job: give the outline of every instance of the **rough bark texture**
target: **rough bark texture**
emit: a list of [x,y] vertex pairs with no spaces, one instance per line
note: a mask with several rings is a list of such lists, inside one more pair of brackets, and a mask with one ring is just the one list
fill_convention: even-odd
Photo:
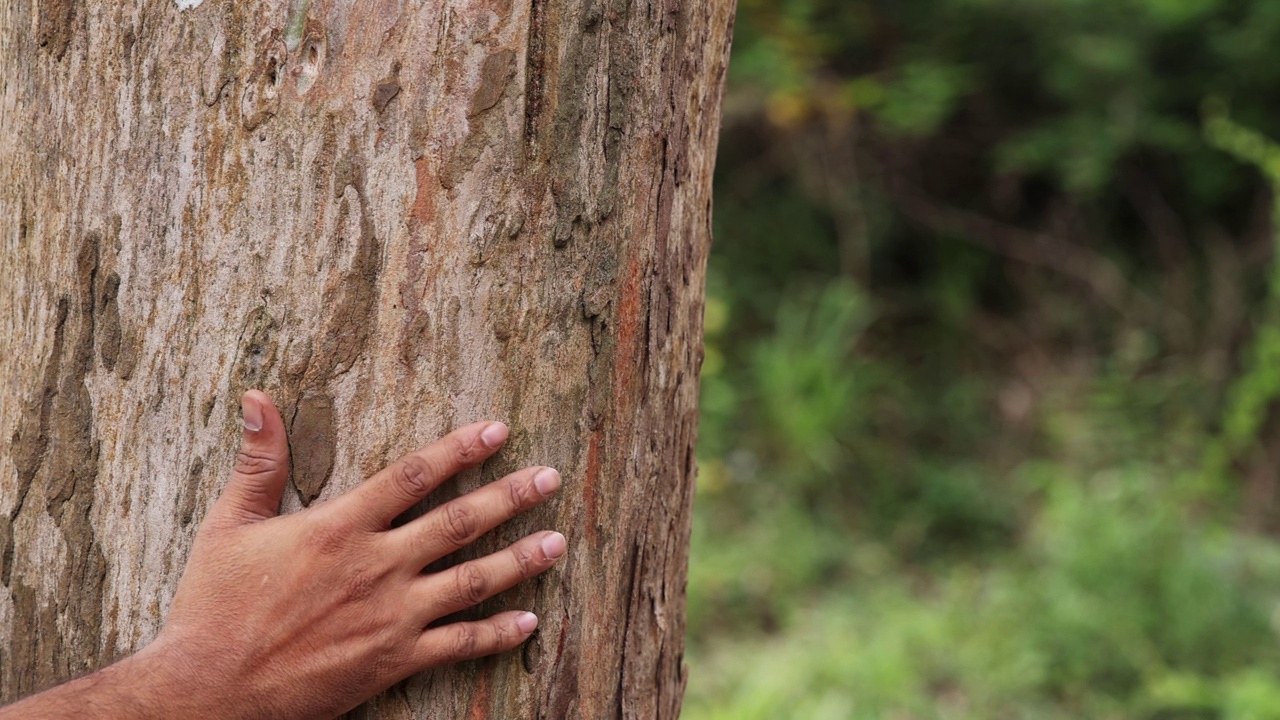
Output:
[[256,385],[273,394],[289,423],[294,468],[286,510],[341,493],[403,452],[464,422],[497,417],[513,425],[512,441],[496,460],[448,485],[436,503],[528,463],[554,464],[567,480],[562,498],[489,536],[471,556],[548,526],[567,533],[571,554],[558,568],[479,609],[533,607],[544,622],[524,651],[414,678],[354,714],[381,718],[675,718],[683,686],[684,602],[705,260],[709,244],[710,186],[734,0],[250,0],[106,1],[0,0],[0,573],[0,700],[9,700],[99,665],[145,644],[160,628],[196,527],[227,477],[238,432],[238,393]]

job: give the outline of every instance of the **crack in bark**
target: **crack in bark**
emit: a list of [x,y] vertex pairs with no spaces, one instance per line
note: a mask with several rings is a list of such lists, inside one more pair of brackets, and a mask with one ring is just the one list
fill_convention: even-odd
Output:
[[524,122],[525,150],[527,158],[532,159],[538,155],[538,125],[540,116],[543,110],[544,92],[543,84],[546,70],[546,7],[548,0],[530,0],[530,15],[528,35],[526,41],[526,76]]

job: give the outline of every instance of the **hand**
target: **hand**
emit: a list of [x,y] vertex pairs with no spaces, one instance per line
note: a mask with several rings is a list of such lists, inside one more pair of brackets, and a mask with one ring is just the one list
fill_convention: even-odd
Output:
[[534,534],[497,553],[432,574],[423,574],[423,567],[463,547],[506,520],[541,503],[560,486],[560,475],[550,468],[529,467],[439,507],[398,528],[390,524],[449,477],[490,457],[505,441],[509,430],[500,423],[475,423],[397,461],[345,495],[290,515],[276,516],[289,471],[286,435],[279,413],[265,393],[250,391],[242,400],[245,431],[232,479],[200,528],[165,625],[157,641],[145,652],[167,666],[187,705],[170,717],[239,717],[318,718],[339,715],[405,677],[428,668],[508,650],[520,645],[536,628],[538,618],[529,612],[507,612],[479,621],[428,626],[548,569],[566,550],[565,537],[552,531]]

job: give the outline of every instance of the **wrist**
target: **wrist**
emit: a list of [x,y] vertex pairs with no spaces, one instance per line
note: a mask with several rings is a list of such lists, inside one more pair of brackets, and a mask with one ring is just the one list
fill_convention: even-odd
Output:
[[165,720],[178,717],[200,720],[217,717],[228,717],[225,703],[213,702],[212,696],[190,681],[189,667],[165,642],[157,641],[138,652],[102,669],[24,699],[15,704],[0,709],[0,720],[49,720],[73,717],[90,717],[105,720]]
[[222,673],[214,663],[206,663],[194,658],[177,643],[163,634],[133,655],[117,664],[128,687],[137,688],[138,720],[161,720],[178,717],[200,720],[207,718],[239,718],[247,716],[239,706],[237,694],[232,688],[233,681],[221,678]]

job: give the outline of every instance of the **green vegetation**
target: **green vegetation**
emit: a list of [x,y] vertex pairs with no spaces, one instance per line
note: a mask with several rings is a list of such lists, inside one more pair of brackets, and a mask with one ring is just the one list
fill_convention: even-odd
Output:
[[711,268],[698,491],[690,583],[689,720],[789,718],[1280,718],[1280,264],[1275,261],[1280,204],[1280,4],[1261,0],[741,0],[716,190],[717,233]]

